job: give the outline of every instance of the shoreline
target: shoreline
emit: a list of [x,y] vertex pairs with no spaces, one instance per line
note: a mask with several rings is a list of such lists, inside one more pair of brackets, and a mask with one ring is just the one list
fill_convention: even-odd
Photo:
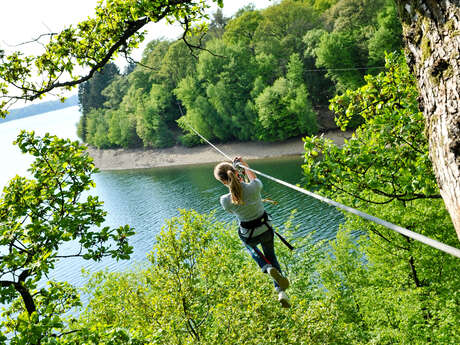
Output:
[[[175,166],[219,162],[227,159],[208,145],[203,145],[190,148],[175,145],[177,146],[163,149],[146,149],[142,148],[130,149],[107,149],[103,150],[92,147],[88,147],[87,151],[94,161],[95,166],[102,171],[111,170],[145,169],[149,168]],[[270,143],[254,142],[237,142],[215,145],[221,150],[231,157],[239,155],[248,160],[292,156],[304,154],[304,144],[301,137],[297,137],[281,142]],[[351,132],[343,132],[339,130],[333,130],[324,134],[324,137],[331,139],[338,145],[342,145],[345,139],[351,138]]]

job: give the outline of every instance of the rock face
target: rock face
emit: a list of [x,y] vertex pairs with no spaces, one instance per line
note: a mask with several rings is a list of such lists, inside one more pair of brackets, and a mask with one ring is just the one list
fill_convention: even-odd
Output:
[[407,60],[416,77],[420,95],[419,103],[425,117],[426,131],[430,147],[430,156],[442,197],[449,212],[460,241],[460,115],[459,111],[460,101],[460,0],[396,0],[403,27]]

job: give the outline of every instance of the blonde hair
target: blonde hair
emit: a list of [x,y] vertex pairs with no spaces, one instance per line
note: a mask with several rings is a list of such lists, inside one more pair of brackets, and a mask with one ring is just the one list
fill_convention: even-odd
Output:
[[231,200],[233,204],[241,205],[244,204],[243,199],[243,192],[241,184],[237,175],[237,171],[233,167],[231,163],[224,162],[217,165],[214,169],[214,174],[215,178],[228,186],[230,191],[231,196]]

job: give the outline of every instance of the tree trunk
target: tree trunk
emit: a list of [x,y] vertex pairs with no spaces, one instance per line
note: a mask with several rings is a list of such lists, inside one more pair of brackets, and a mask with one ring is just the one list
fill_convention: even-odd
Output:
[[416,77],[420,95],[419,101],[420,107],[424,114],[430,154],[441,195],[452,219],[457,235],[460,241],[460,115],[459,111],[460,99],[460,0],[396,0],[402,24],[406,50],[406,55],[409,65]]

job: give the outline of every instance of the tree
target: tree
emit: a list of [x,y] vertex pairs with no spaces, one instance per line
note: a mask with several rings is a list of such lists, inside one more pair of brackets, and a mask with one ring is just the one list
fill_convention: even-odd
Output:
[[[356,200],[383,205],[395,201],[408,202],[418,199],[436,199],[440,198],[432,170],[432,165],[426,153],[428,150],[426,138],[423,133],[424,126],[421,113],[417,109],[417,93],[414,80],[401,56],[389,55],[387,61],[387,71],[376,76],[366,76],[366,85],[356,90],[349,90],[341,96],[337,96],[332,100],[331,107],[337,115],[337,121],[343,130],[358,113],[363,122],[356,130],[352,138],[341,147],[332,145],[330,140],[318,138],[306,138],[306,147],[309,154],[306,168],[306,178],[309,184],[316,187],[321,186],[337,195],[344,194],[352,195]],[[320,152],[324,155],[324,159],[317,159]]]
[[[176,41],[170,45],[159,66],[159,79],[169,91],[177,87],[180,81],[187,76],[196,72],[196,66],[197,60],[191,55],[188,46],[182,41]],[[177,68],[177,66],[181,66],[181,68]]]
[[217,38],[221,38],[225,30],[226,25],[230,18],[225,17],[223,14],[222,9],[218,8],[216,12],[214,13],[213,13],[211,22],[210,22],[207,34],[209,36],[208,40],[216,39]]
[[[58,261],[73,257],[98,261],[107,256],[117,259],[128,259],[132,249],[126,239],[134,233],[128,225],[113,229],[107,227],[99,228],[104,221],[106,212],[102,209],[102,202],[96,197],[86,194],[94,184],[91,175],[98,171],[94,166],[90,157],[85,152],[86,148],[78,143],[48,135],[41,138],[22,130],[16,142],[23,153],[31,154],[35,159],[30,168],[31,178],[14,177],[4,189],[0,202],[0,303],[10,305],[0,324],[13,343],[34,345],[51,343],[73,329],[64,319],[64,314],[81,303],[75,289],[66,283],[50,281],[46,287],[40,282],[54,267]],[[71,241],[76,244],[74,252],[62,253],[59,249],[63,244]],[[0,343],[4,343],[0,334]]]
[[[339,118],[339,123],[344,127],[354,114],[360,113],[364,120],[351,139],[339,148],[329,140],[320,138],[306,138],[305,182],[309,188],[317,188],[337,201],[454,246],[457,240],[453,232],[453,227],[439,194],[428,153],[428,142],[425,136],[423,115],[418,109],[415,80],[402,57],[388,56],[387,71],[376,76],[367,76],[365,85],[357,90],[349,91],[333,100],[332,105]],[[328,263],[318,270],[324,279],[322,283],[338,312],[337,321],[357,324],[362,331],[355,335],[361,339],[355,343],[366,344],[378,343],[419,344],[437,343],[442,344],[454,344],[459,341],[460,333],[450,327],[460,319],[450,301],[459,282],[457,258],[400,235],[386,228],[348,213],[342,227],[347,233],[339,232],[333,244],[334,252]]]
[[[129,327],[131,333],[146,344],[249,344],[320,344],[312,341],[312,333],[302,331],[311,319],[307,316],[301,317],[316,291],[313,281],[317,278],[314,273],[315,259],[321,255],[307,239],[298,239],[299,244],[304,243],[302,254],[287,255],[287,248],[281,248],[277,251],[288,264],[285,268],[297,275],[291,290],[303,301],[293,318],[290,312],[281,311],[273,294],[273,284],[260,270],[244,250],[233,226],[229,227],[215,219],[212,215],[203,215],[193,211],[180,210],[180,216],[167,220],[148,258],[149,262],[145,269],[128,273],[100,273],[94,276],[87,289],[92,296],[87,312],[81,319],[82,325],[94,325],[116,329]],[[337,337],[334,332],[330,338]]]
[[[5,116],[9,106],[19,99],[28,100],[34,100],[55,89],[69,89],[88,80],[117,54],[129,54],[144,38],[145,32],[140,31],[145,25],[151,22],[157,22],[164,18],[173,21],[185,22],[188,31],[191,26],[205,16],[205,11],[210,5],[204,0],[188,0],[126,1],[108,0],[97,4],[94,17],[81,22],[75,27],[66,28],[62,32],[39,36],[49,38],[49,42],[44,46],[45,52],[39,56],[25,56],[20,52],[15,52],[9,55],[0,52],[0,100],[0,115]],[[40,82],[30,78],[35,75],[41,75]],[[77,65],[85,72],[79,73],[75,71]],[[222,7],[222,0],[211,0]]]
[[293,53],[302,54],[305,48],[305,45],[302,39],[306,32],[316,27],[319,22],[319,15],[307,4],[299,1],[287,0],[273,6],[269,7],[261,12],[264,18],[258,26],[254,37],[256,54],[264,53],[274,55],[278,64],[272,67],[276,78],[285,74],[290,57]]
[[95,146],[99,148],[105,149],[110,148],[114,146],[110,140],[110,136],[106,134],[111,132],[109,130],[109,125],[110,111],[102,109],[95,109],[90,112],[87,117],[87,133],[86,138],[88,143]]
[[403,27],[403,33],[406,49],[406,55],[409,66],[417,79],[417,83],[420,94],[420,109],[423,111],[430,148],[430,155],[440,192],[450,214],[460,241],[460,102],[459,89],[460,71],[459,67],[460,27],[460,20],[458,14],[460,10],[460,2],[456,0],[446,0],[436,1],[422,0],[417,2],[406,0],[396,0],[400,17]]
[[[197,66],[197,73],[182,80],[174,91],[178,98],[186,108],[187,112],[186,117],[181,122],[188,120],[198,131],[203,130],[208,134],[208,138],[217,138],[221,140],[237,139],[246,140],[254,138],[254,124],[256,116],[253,110],[247,106],[251,90],[257,70],[257,66],[252,55],[247,47],[226,43],[221,38],[208,43],[208,48],[226,58],[201,52]],[[185,125],[182,129],[190,131],[189,127]]]
[[171,42],[163,40],[154,40],[148,44],[146,50],[144,50],[141,62],[133,73],[138,75],[133,79],[131,79],[131,83],[138,83],[137,87],[143,88],[147,93],[150,89],[150,85],[160,83],[165,79],[159,72],[166,54],[167,54],[171,45]]
[[326,76],[333,80],[336,85],[336,90],[341,93],[349,88],[354,89],[362,85],[364,75],[376,72],[384,63],[384,51],[399,51],[403,45],[400,37],[401,29],[392,0],[379,0],[375,1],[365,0],[341,0],[328,9],[323,13],[324,23],[323,28],[308,32],[304,37],[307,48],[304,54],[315,58],[316,66],[327,70]]
[[[168,117],[171,113],[168,108],[172,102],[173,94],[164,89],[161,85],[157,85],[153,84],[150,92],[142,101],[137,112],[137,125],[136,132],[146,147],[153,147],[158,148],[171,146],[175,144],[174,136],[168,126],[170,123]],[[179,113],[179,112],[175,106],[175,113],[177,118]]]
[[238,16],[234,19],[230,20],[226,27],[223,37],[224,41],[231,43],[236,44],[240,43],[250,47],[250,48],[255,55],[254,46],[254,36],[257,29],[260,24],[263,20],[263,17],[260,11],[256,11],[252,9],[244,12]]
[[[187,76],[179,82],[178,86],[174,91],[175,95],[188,111],[178,121],[179,126],[185,131],[190,131],[188,124],[192,125],[200,133],[207,138],[212,138],[216,135],[213,132],[212,123],[216,115],[216,111],[212,107],[207,99],[203,96],[204,91],[202,86],[195,76]],[[195,134],[188,133],[181,140],[184,145],[189,146],[195,145],[199,143],[199,140]],[[206,113],[206,117],[202,115]]]
[[261,139],[268,140],[284,140],[290,137],[302,134],[311,135],[317,131],[316,115],[312,108],[311,103],[308,99],[308,94],[307,89],[304,83],[302,74],[303,66],[298,54],[294,53],[291,56],[288,66],[288,70],[285,79],[284,77],[277,79],[273,85],[265,88],[255,99],[255,103],[262,129],[259,135]]
[[[284,344],[289,345],[308,344],[315,345],[432,344],[457,345],[460,338],[458,306],[451,292],[443,286],[454,289],[459,283],[457,258],[442,255],[425,247],[413,246],[415,254],[422,254],[416,268],[425,285],[420,288],[414,286],[404,251],[384,244],[375,237],[359,239],[350,235],[349,230],[339,232],[336,239],[329,242],[312,244],[310,236],[295,236],[297,251],[287,253],[287,248],[281,245],[277,250],[283,270],[289,276],[291,283],[289,291],[293,305],[288,311],[280,308],[273,293],[273,285],[245,252],[237,234],[236,224],[223,224],[211,215],[201,215],[194,211],[181,210],[179,216],[166,221],[148,257],[149,262],[140,269],[124,272],[98,272],[92,278],[85,291],[91,295],[87,309],[78,322],[83,328],[125,330],[141,344],[194,344],[207,345],[224,344],[235,345]],[[446,212],[439,211],[439,203],[423,210],[428,212],[409,219],[417,224],[427,223],[439,225],[444,230],[453,230]],[[358,224],[360,229],[367,229],[366,222],[348,222],[347,229]]]
[[323,12],[325,11],[337,3],[340,0],[307,0],[307,2],[311,4],[315,9],[321,12]]
[[125,94],[126,94],[129,87],[129,79],[125,76],[121,75],[114,78],[110,84],[102,91],[102,95],[105,97],[105,101],[103,105],[105,109],[117,109],[120,105],[122,101]]
[[102,108],[104,103],[108,99],[102,94],[103,90],[109,86],[116,78],[120,76],[119,70],[116,64],[112,63],[109,63],[103,67],[100,72],[96,72],[93,77],[93,78],[79,85],[79,90],[78,95],[80,105],[80,109],[83,115],[87,115],[92,109]]
[[376,15],[380,9],[385,4],[386,0],[340,0],[333,6],[326,11],[325,16],[327,24],[334,32],[360,31],[363,38],[368,30],[367,34],[372,33],[376,20]]
[[78,97],[80,106],[80,110],[82,114],[78,126],[78,135],[83,141],[87,141],[87,127],[88,117],[91,110],[102,108],[107,99],[107,97],[103,94],[103,90],[109,86],[120,75],[118,67],[113,63],[109,63],[103,67],[100,72],[96,72],[93,78],[79,85],[78,92]]
[[386,4],[383,10],[378,14],[377,23],[377,30],[369,40],[368,44],[369,56],[369,66],[377,66],[384,61],[385,52],[392,52],[399,51],[403,48],[402,35],[402,28],[394,2],[390,0]]
[[358,36],[351,32],[334,32],[321,36],[320,43],[315,51],[316,57],[316,66],[328,69],[327,76],[336,83],[336,88],[339,92],[343,92],[349,88],[354,89],[362,85],[365,73],[364,69],[355,67],[363,66],[367,64],[367,51],[361,48],[359,43]]

